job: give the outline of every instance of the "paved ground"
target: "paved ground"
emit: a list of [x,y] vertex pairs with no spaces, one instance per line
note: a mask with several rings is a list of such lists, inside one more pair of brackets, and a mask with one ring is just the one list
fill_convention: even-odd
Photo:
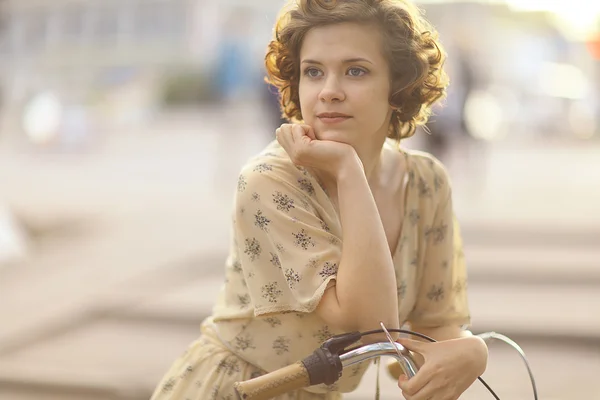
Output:
[[[143,399],[175,355],[196,336],[200,319],[210,310],[219,279],[229,234],[230,203],[239,165],[269,139],[256,133],[259,121],[231,122],[226,129],[218,126],[216,114],[201,115],[201,119],[187,115],[157,122],[149,131],[111,134],[84,155],[33,151],[14,139],[0,140],[0,199],[8,203],[33,234],[30,257],[17,265],[0,267],[0,320],[5,322],[0,330],[0,399]],[[596,308],[600,303],[600,194],[591,182],[600,182],[600,146],[544,143],[539,145],[511,143],[489,148],[487,165],[465,165],[461,156],[451,165],[457,213],[464,226],[472,280],[470,291],[475,327],[481,330],[495,329],[519,337],[537,372],[543,399],[600,398],[600,386],[595,378],[600,372],[600,318]],[[488,382],[498,389],[501,398],[528,399],[530,395],[525,372],[515,352],[503,346],[493,346]],[[370,399],[374,385],[372,370],[359,390],[348,399]],[[393,381],[383,380],[383,398],[397,398]],[[488,398],[479,388],[473,388],[464,398]],[[481,170],[488,179],[482,185]]]

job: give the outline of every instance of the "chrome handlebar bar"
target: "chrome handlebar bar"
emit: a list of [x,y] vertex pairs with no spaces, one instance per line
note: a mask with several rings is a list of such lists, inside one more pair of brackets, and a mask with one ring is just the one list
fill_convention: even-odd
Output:
[[350,366],[364,361],[370,359],[383,356],[389,356],[393,357],[397,360],[405,375],[409,378],[413,377],[418,371],[415,361],[409,351],[400,344],[398,343],[381,342],[365,345],[349,351],[341,355],[340,358],[343,368],[346,368]]

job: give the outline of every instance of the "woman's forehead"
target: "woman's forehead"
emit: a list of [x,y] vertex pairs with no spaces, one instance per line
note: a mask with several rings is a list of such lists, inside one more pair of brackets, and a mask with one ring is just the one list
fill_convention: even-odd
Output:
[[381,36],[378,30],[366,25],[351,23],[344,23],[313,28],[306,35],[303,42],[300,54],[302,60],[313,60],[321,63],[332,62],[345,62],[349,60],[356,61],[356,59],[361,58],[371,61],[373,63],[381,61]]

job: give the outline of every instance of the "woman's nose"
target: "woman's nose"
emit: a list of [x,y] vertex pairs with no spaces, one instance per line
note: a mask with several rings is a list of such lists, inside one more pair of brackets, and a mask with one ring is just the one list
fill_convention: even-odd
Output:
[[345,94],[341,84],[337,76],[331,75],[326,78],[324,85],[321,91],[319,96],[321,101],[326,102],[339,102],[345,100]]

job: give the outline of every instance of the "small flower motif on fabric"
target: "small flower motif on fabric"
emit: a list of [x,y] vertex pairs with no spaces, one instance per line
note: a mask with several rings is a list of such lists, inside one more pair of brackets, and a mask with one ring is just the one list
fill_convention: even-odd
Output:
[[266,171],[272,171],[272,166],[266,163],[263,163],[256,165],[253,170],[253,171],[257,172],[262,173]]
[[279,289],[278,284],[278,282],[271,282],[271,283],[264,285],[261,290],[262,290],[262,297],[264,298],[271,303],[275,303],[277,302],[279,297],[283,296],[283,292]]
[[309,179],[303,178],[302,179],[298,179],[298,181],[300,188],[310,196],[314,195],[315,191],[315,190],[312,184]]
[[397,291],[398,296],[400,299],[404,299],[406,294],[407,289],[407,285],[405,281],[401,281],[400,285],[398,286]]
[[253,262],[260,257],[261,252],[261,248],[260,244],[256,238],[248,238],[246,239],[245,240],[245,249],[244,253],[248,255],[249,256],[251,261]]
[[445,240],[448,229],[448,225],[442,223],[438,226],[436,226],[426,229],[425,233],[426,239],[431,239],[434,245],[442,243]]
[[242,192],[246,189],[247,183],[247,182],[244,176],[242,175],[241,174],[238,178],[237,188],[238,192]]
[[289,348],[291,341],[291,340],[283,336],[279,336],[273,343],[272,347],[275,351],[277,355],[281,355],[286,352],[289,352]]
[[250,379],[254,379],[258,377],[263,375],[263,372],[259,370],[254,370],[250,375]]
[[286,250],[285,250],[284,246],[280,243],[275,243],[276,250],[280,253],[280,254],[285,253]]
[[402,250],[404,247],[408,242],[408,237],[406,236],[402,236],[398,244],[398,251]]
[[277,254],[270,252],[271,259],[270,260],[271,264],[278,268],[281,268],[281,264],[279,256]]
[[315,242],[309,234],[303,229],[301,229],[301,231],[296,233],[292,233],[295,239],[295,245],[300,247],[305,250],[308,250],[309,245],[310,246],[315,247]]
[[243,295],[238,295],[238,301],[240,305],[241,308],[243,308],[247,307],[250,303],[251,299],[248,293]]
[[210,400],[218,400],[219,391],[219,387],[218,385],[214,385],[212,389],[210,395]]
[[273,317],[268,317],[263,320],[270,325],[272,327],[281,326],[282,324],[281,320],[279,318]]
[[336,246],[340,244],[340,240],[336,237],[332,235],[330,235],[327,240],[332,245]]
[[302,172],[303,175],[308,176],[308,172],[307,171],[304,167],[300,166],[296,166],[297,169],[301,172]]
[[236,273],[242,273],[242,268],[241,264],[239,260],[235,260],[232,264],[231,267],[232,271]]
[[260,196],[257,192],[253,192],[252,195],[251,199],[256,202],[260,201]]
[[324,326],[324,327],[314,334],[313,337],[317,338],[319,342],[323,342],[333,336],[328,326]]
[[240,368],[236,359],[232,357],[227,357],[219,362],[216,369],[218,373],[225,372],[228,376],[232,376],[235,372],[240,372]]
[[434,285],[433,285],[427,294],[428,299],[432,301],[439,302],[437,301],[443,300],[444,296],[444,292],[443,285],[438,286]]
[[329,233],[330,232],[330,228],[329,227],[325,222],[321,220],[320,222],[321,226],[324,231]]
[[300,198],[300,204],[303,209],[310,212],[311,208],[310,203],[304,199],[302,198]]
[[319,273],[319,274],[322,278],[326,278],[333,275],[336,275],[338,270],[338,263],[326,262],[325,263],[322,269]]
[[297,272],[290,268],[285,271],[285,277],[289,287],[292,289],[294,289],[297,283],[301,282],[301,277]]
[[420,215],[417,209],[412,209],[409,214],[409,220],[410,222],[413,226],[417,224],[418,223],[420,219]]
[[415,255],[411,261],[410,265],[416,267],[418,266],[418,259]]
[[237,350],[244,351],[248,349],[253,349],[257,348],[253,345],[253,340],[249,335],[245,334],[246,335],[236,336],[234,340],[235,341],[234,346]]
[[423,197],[430,197],[432,193],[429,185],[422,177],[421,179],[420,177],[418,186],[419,192],[419,194]]
[[309,268],[316,268],[318,267],[319,259],[318,257],[313,257],[309,259],[307,265],[305,265]]
[[271,222],[271,220],[263,215],[261,210],[257,210],[256,214],[255,215],[255,225],[260,229],[266,232],[268,232],[268,227]]
[[453,291],[458,294],[466,290],[467,288],[467,284],[466,280],[462,281],[456,281],[453,287]]
[[174,388],[176,384],[176,380],[173,378],[169,378],[163,385],[161,390],[162,390],[163,393],[167,393],[171,392]]
[[276,205],[278,210],[281,211],[289,212],[291,209],[295,208],[294,201],[294,200],[287,195],[282,193],[278,191],[276,191],[273,195],[273,200]]
[[435,174],[434,177],[434,187],[436,194],[443,185],[443,181],[441,177],[437,174]]

